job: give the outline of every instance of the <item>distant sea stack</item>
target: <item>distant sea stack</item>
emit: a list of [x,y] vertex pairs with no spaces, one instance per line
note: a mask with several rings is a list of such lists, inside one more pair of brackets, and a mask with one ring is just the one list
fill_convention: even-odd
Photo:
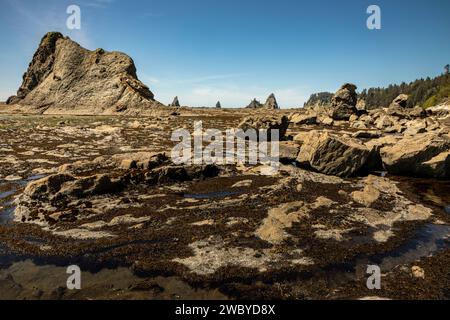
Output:
[[180,103],[177,95],[175,98],[174,96],[173,102],[168,106],[173,107],[180,107]]
[[263,107],[263,108],[273,110],[279,109],[279,107],[276,99],[274,94],[272,93],[267,99]]
[[256,98],[252,100],[248,106],[246,106],[246,108],[253,109],[257,108],[261,108],[263,106]]
[[9,98],[6,103],[29,108],[41,113],[65,113],[102,114],[115,113],[138,114],[150,108],[162,105],[154,99],[154,95],[147,86],[138,80],[133,60],[125,54],[118,52],[107,52],[102,49],[91,51],[83,48],[77,43],[57,32],[50,32],[44,36],[26,72],[23,76],[23,82],[16,95]]

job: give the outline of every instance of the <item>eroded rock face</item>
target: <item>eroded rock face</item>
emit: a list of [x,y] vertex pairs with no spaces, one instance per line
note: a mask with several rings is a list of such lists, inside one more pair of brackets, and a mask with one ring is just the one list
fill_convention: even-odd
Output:
[[450,145],[450,140],[448,136],[444,135],[440,136],[433,133],[424,133],[409,137],[405,137],[393,145],[389,145],[382,148],[380,152],[384,166],[390,173],[402,175],[438,178],[444,179],[450,177],[449,155]]
[[161,165],[165,162],[169,160],[169,159],[166,153],[144,152],[136,152],[138,153],[118,155],[113,156],[114,161],[118,164],[119,168],[126,170],[133,169],[141,169],[150,170],[155,168]]
[[395,98],[391,104],[390,107],[397,108],[395,107],[405,108],[407,107],[407,103],[408,103],[409,96],[405,94],[401,94]]
[[68,174],[55,174],[29,184],[24,191],[24,195],[28,196],[33,200],[56,202],[68,197],[79,198],[84,198],[89,196],[119,192],[123,187],[123,183],[119,180],[113,179],[107,175],[101,174],[87,177],[77,178]]
[[[44,225],[56,223],[61,220],[68,221],[75,221],[87,213],[81,209],[91,208],[92,201],[108,206],[118,206],[122,201],[120,195],[133,185],[142,184],[149,186],[169,184],[214,177],[220,173],[221,169],[214,165],[177,166],[167,161],[165,154],[159,153],[150,154],[143,153],[132,159],[125,155],[119,155],[108,161],[103,162],[109,170],[115,170],[109,164],[115,164],[120,171],[115,174],[103,173],[92,175],[79,176],[74,174],[75,170],[61,167],[58,173],[49,176],[29,183],[20,196],[15,199],[14,220]],[[123,173],[124,163],[127,159],[133,161],[135,166],[129,166]],[[108,197],[116,199],[112,203],[104,200]],[[84,165],[85,170],[89,172],[92,166]]]
[[302,145],[297,160],[302,166],[309,166],[322,173],[344,177],[352,176],[362,169],[372,152],[365,146],[354,139],[336,136],[327,132],[312,131],[303,135],[293,139],[302,142]]
[[138,80],[134,63],[130,57],[122,53],[116,52],[107,52],[101,49],[90,51],[83,48],[75,42],[59,33],[52,32],[44,36],[23,78],[23,82],[16,95],[8,99],[8,104],[16,104],[37,109],[43,112],[49,109],[58,110],[63,113],[76,113],[81,110],[85,113],[91,114],[125,112],[130,113],[137,113],[143,109],[158,105],[148,87]]
[[267,99],[263,107],[266,109],[270,109],[272,110],[279,109],[279,107],[276,99],[274,94],[272,93]]
[[279,130],[279,139],[283,140],[286,134],[289,124],[289,119],[285,116],[263,116],[261,117],[247,117],[239,124],[238,128],[244,130],[242,131],[246,131],[249,129],[255,129],[258,134],[260,129],[265,129],[268,133],[268,140],[269,142],[272,130]]
[[307,112],[309,113],[297,113],[293,114],[289,117],[291,122],[297,125],[312,125],[317,124],[317,120],[318,116],[316,113],[312,112]]
[[254,98],[246,108],[250,109],[261,108],[262,106],[262,105],[255,97],[255,100]]
[[357,105],[357,96],[356,91],[357,87],[355,85],[347,83],[342,86],[335,94],[332,99],[332,118],[335,120],[349,120],[350,117],[357,112],[356,103]]
[[180,103],[177,95],[175,98],[174,96],[173,102],[168,106],[175,107],[180,107]]

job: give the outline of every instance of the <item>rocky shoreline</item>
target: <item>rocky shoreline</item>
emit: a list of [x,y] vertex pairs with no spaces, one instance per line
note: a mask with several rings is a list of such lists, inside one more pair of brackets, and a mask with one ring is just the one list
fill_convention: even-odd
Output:
[[[443,274],[448,258],[449,215],[444,210],[447,200],[434,196],[444,202],[429,201],[411,189],[412,178],[397,179],[396,164],[401,168],[413,160],[416,171],[407,171],[414,175],[431,178],[445,178],[447,166],[429,165],[430,161],[445,151],[448,132],[444,122],[436,129],[414,135],[414,145],[406,134],[388,133],[372,127],[349,131],[347,122],[326,126],[309,120],[306,124],[295,122],[301,112],[272,111],[266,117],[290,116],[285,141],[281,143],[282,166],[277,176],[262,176],[258,166],[174,166],[167,155],[173,145],[168,144],[170,129],[176,125],[190,127],[198,116],[191,117],[193,109],[179,115],[162,118],[149,117],[136,119],[116,117],[20,116],[2,115],[2,147],[1,192],[17,189],[1,199],[3,209],[12,208],[13,220],[0,225],[1,257],[6,257],[4,268],[30,258],[38,264],[64,266],[75,263],[93,272],[106,268],[126,267],[144,280],[156,276],[176,277],[191,287],[217,291],[229,298],[336,299],[346,298],[357,299],[375,294],[366,288],[362,262],[390,255],[409,243],[420,242],[427,230],[444,230],[440,238],[423,239],[432,247],[429,252],[413,254],[417,259],[405,258],[383,272],[386,286],[375,295],[395,299],[447,298],[448,275]],[[249,114],[224,110],[202,111],[205,130],[213,125],[224,130],[232,124],[236,127],[248,122]],[[361,171],[371,158],[381,158],[381,166]],[[424,269],[425,279],[413,277],[412,267]],[[69,291],[58,298],[75,298]],[[434,290],[424,290],[431,282]],[[443,284],[436,284],[438,277],[442,277]],[[379,157],[374,157],[373,150],[379,151]],[[143,290],[139,298],[148,297]],[[387,176],[378,172],[387,170]],[[31,175],[38,178],[27,181]],[[122,292],[131,293],[127,287]]]
[[[420,107],[407,108],[408,96],[401,94],[388,107],[369,110],[362,108],[354,84],[345,84],[332,96],[330,104],[294,110],[281,110],[273,93],[263,106],[255,98],[247,108],[197,108],[181,107],[177,96],[169,107],[158,103],[149,88],[139,81],[131,58],[119,52],[89,51],[59,33],[49,33],[43,39],[16,95],[0,106],[0,298],[6,299],[318,299],[449,299],[450,227],[450,108],[441,106],[425,110]],[[174,146],[171,135],[177,128],[193,132],[198,121],[202,121],[203,133],[212,128],[224,135],[228,129],[256,130],[279,133],[279,158],[276,162],[278,170],[267,176],[267,167],[234,161],[227,164],[179,164],[170,156]],[[74,293],[65,288],[63,272],[68,265],[78,265],[88,277],[86,289]],[[366,267],[373,264],[380,266],[382,273],[382,289],[374,291],[367,288]],[[264,140],[260,131],[253,138],[238,137],[245,144]],[[42,280],[51,274],[56,274],[49,284]]]

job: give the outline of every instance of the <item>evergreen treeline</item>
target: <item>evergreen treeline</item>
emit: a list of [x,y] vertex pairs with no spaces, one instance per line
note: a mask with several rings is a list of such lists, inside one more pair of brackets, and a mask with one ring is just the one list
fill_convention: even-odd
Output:
[[[366,109],[372,109],[382,107],[388,107],[395,98],[400,94],[409,94],[408,107],[420,106],[424,108],[427,108],[438,104],[444,102],[450,98],[450,74],[447,73],[432,79],[431,78],[419,79],[410,83],[403,83],[399,85],[391,85],[386,88],[375,88],[365,89],[359,94],[359,98],[365,100]],[[333,94],[325,92],[313,94],[306,104],[307,105],[322,104],[330,104]]]
[[316,93],[311,95],[309,99],[305,104],[305,106],[320,105],[326,105],[331,103],[331,100],[333,96],[333,94],[328,92],[319,92],[321,93]]
[[399,85],[391,85],[386,88],[372,88],[363,90],[359,96],[361,99],[365,100],[367,110],[379,107],[386,107],[401,93],[409,95],[408,103],[408,107],[420,106],[427,108],[440,103],[449,98],[450,94],[450,74],[444,74],[433,79],[429,78],[417,80],[408,84],[406,82]]

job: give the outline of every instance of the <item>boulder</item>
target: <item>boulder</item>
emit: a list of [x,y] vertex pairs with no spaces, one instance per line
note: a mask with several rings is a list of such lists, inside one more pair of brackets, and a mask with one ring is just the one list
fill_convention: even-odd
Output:
[[395,118],[393,118],[387,115],[385,115],[380,117],[375,120],[374,124],[376,127],[376,128],[381,130],[385,128],[392,127],[396,123]]
[[422,163],[422,170],[425,176],[438,178],[443,179],[450,179],[450,151],[446,151],[439,154],[431,159],[427,161]]
[[319,116],[318,118],[318,122],[319,122],[324,125],[327,126],[333,126],[334,122],[334,121],[331,117],[327,116]]
[[344,120],[348,121],[351,116],[357,111],[356,108],[348,105],[341,105],[334,107],[334,108],[332,112],[331,117],[334,120]]
[[313,113],[294,113],[296,114],[292,114],[289,118],[291,123],[298,125],[312,125],[317,124],[317,114]]
[[423,279],[425,279],[425,270],[419,266],[412,266],[411,269],[411,273],[414,278]]
[[327,132],[321,132],[313,130],[302,138],[297,137],[297,142],[301,139],[303,143],[300,150],[297,160],[301,165],[308,166],[322,173],[330,175],[334,175],[342,177],[348,177],[354,175],[364,167],[370,155],[370,150],[365,146],[355,139],[336,136]]
[[405,94],[400,94],[394,99],[389,107],[390,108],[397,108],[395,107],[405,108],[407,107],[407,103],[408,103],[409,96]]
[[357,87],[355,85],[346,83],[342,86],[335,94],[332,99],[332,113],[331,117],[335,120],[349,120],[351,116],[357,113],[357,107],[356,109],[357,100],[357,96],[356,91]]
[[300,145],[294,142],[290,141],[281,141],[279,145],[279,155],[280,161],[285,163],[289,163],[295,162],[298,156],[300,149]]
[[425,133],[427,128],[427,122],[423,120],[414,120],[406,123],[406,130],[404,131],[404,135],[414,136],[421,133]]
[[402,133],[405,129],[405,127],[399,124],[394,124],[394,125],[384,128],[383,132],[391,134],[396,133]]
[[255,129],[258,135],[260,129],[265,129],[268,133],[268,137],[267,141],[270,141],[271,134],[272,130],[278,130],[279,134],[279,139],[282,140],[284,139],[289,125],[289,121],[288,117],[283,115],[284,116],[270,116],[250,117],[246,117],[237,127],[245,132],[249,129]]
[[63,184],[67,182],[73,181],[76,179],[72,175],[66,174],[55,174],[32,182],[28,184],[24,190],[23,194],[29,197],[34,200],[48,200],[49,195],[54,194],[60,190]]
[[362,139],[375,139],[380,137],[381,135],[380,131],[368,130],[366,131],[358,131],[353,134],[352,135],[353,138]]
[[107,52],[101,49],[90,51],[81,47],[80,45],[59,33],[51,32],[44,36],[26,72],[23,77],[23,81],[15,96],[8,99],[8,103],[31,108],[41,112],[75,113],[80,112],[92,114],[125,112],[129,114],[137,114],[151,107],[161,105],[154,100],[154,96],[147,86],[138,80],[134,63],[130,57],[122,53],[116,52]]
[[386,114],[397,117],[401,119],[406,119],[425,118],[427,115],[427,111],[423,109],[424,108],[418,106],[411,108],[404,108],[394,104],[390,106],[390,107],[386,109]]
[[332,106],[347,105],[352,106],[356,106],[357,102],[356,86],[352,84],[346,83],[336,92],[332,98]]
[[350,125],[351,128],[360,129],[365,130],[363,129],[367,129],[367,128],[366,124],[362,121],[354,121],[356,122],[352,122]]
[[374,119],[372,118],[373,117],[367,114],[364,114],[359,117],[359,121],[361,121],[365,123],[367,125],[372,125],[374,123]]
[[146,152],[138,152],[133,154],[127,154],[112,156],[113,160],[117,163],[119,168],[124,170],[135,169],[139,169],[150,170],[157,167],[161,165],[169,159],[166,153]]
[[450,173],[450,169],[448,161],[448,152],[450,149],[450,138],[444,135],[442,136],[432,133],[426,133],[413,136],[406,136],[395,144],[382,147],[380,152],[384,166],[388,172],[399,175],[425,177],[444,179],[448,177]]
[[85,198],[89,196],[120,192],[124,186],[120,179],[114,179],[105,174],[100,174],[92,176],[78,178],[68,174],[56,174],[30,183],[25,189],[23,194],[33,200],[56,202],[62,201],[70,198],[77,199]]
[[279,107],[276,99],[274,93],[270,94],[265,103],[263,107],[263,108],[271,110],[279,109]]
[[146,183],[151,184],[162,184],[174,182],[178,182],[189,181],[194,179],[216,177],[220,172],[220,168],[215,165],[211,164],[212,165],[199,166],[201,165],[184,166],[180,166],[168,165],[156,168],[145,173],[144,175]]
[[351,194],[352,197],[354,201],[365,206],[369,207],[379,199],[380,195],[380,191],[372,185],[370,184],[366,184],[363,191],[356,191]]

